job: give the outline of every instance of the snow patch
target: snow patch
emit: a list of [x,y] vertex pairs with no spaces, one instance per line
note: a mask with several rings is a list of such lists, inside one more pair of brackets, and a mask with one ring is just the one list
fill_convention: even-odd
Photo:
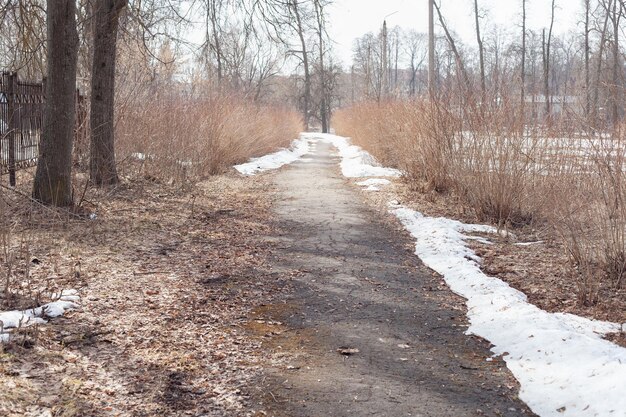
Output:
[[369,177],[399,177],[402,173],[397,169],[381,167],[374,157],[360,147],[350,144],[348,138],[328,134],[312,133],[304,133],[302,136],[312,141],[321,141],[329,143],[336,147],[342,160],[340,164],[343,175],[350,178]]
[[442,275],[452,290],[467,299],[468,315],[470,326],[467,332],[485,338],[495,346],[491,349],[495,355],[501,355],[521,386],[519,397],[539,416],[626,416],[626,397],[623,390],[626,385],[626,350],[601,338],[604,334],[620,331],[620,324],[587,319],[571,314],[549,313],[527,302],[526,296],[499,279],[485,275],[479,268],[479,257],[466,246],[467,232],[494,232],[491,226],[464,224],[455,220],[427,217],[417,212],[398,205],[390,205],[392,211],[416,240],[415,253],[431,268]]
[[367,191],[380,191],[380,186],[383,186],[391,184],[390,180],[376,178],[372,178],[364,181],[357,182],[357,185],[365,186],[364,190]]
[[535,241],[533,242],[519,242],[514,244],[517,246],[530,246],[538,244],[542,244],[544,242],[542,241]]
[[0,342],[8,342],[10,338],[10,332],[14,329],[29,326],[35,324],[43,324],[47,322],[46,318],[53,318],[62,316],[65,312],[79,308],[80,297],[75,289],[65,290],[58,294],[53,294],[52,299],[56,300],[35,308],[21,311],[17,310],[0,312]]
[[282,167],[283,165],[290,164],[309,152],[310,139],[303,134],[302,137],[293,141],[289,149],[283,149],[271,154],[252,159],[248,162],[234,166],[235,169],[244,175],[254,175],[261,172]]
[[[415,239],[415,252],[427,266],[441,274],[452,291],[466,298],[470,326],[466,333],[480,336],[492,343],[494,356],[501,355],[521,387],[519,396],[537,414],[543,417],[626,416],[626,349],[603,339],[603,335],[623,331],[626,325],[588,319],[571,314],[549,313],[529,303],[526,296],[501,280],[483,273],[479,266],[481,260],[467,245],[467,241],[473,239],[485,244],[492,243],[485,239],[467,233],[498,233],[504,237],[514,239],[514,235],[487,225],[466,224],[452,219],[426,217],[420,213],[402,206],[395,200],[388,203],[391,211]],[[385,176],[370,172],[367,161],[372,157],[360,148],[349,145],[346,138],[317,134],[310,137],[328,141],[337,147],[342,158],[341,167],[346,178],[362,173],[366,176]]]
[[380,185],[388,185],[392,182],[386,179],[376,178],[372,178],[366,180],[357,182],[357,185],[365,186]]

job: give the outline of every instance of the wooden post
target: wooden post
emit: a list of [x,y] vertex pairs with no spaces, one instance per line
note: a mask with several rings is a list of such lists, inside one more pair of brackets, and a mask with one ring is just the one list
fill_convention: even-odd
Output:
[[16,137],[19,126],[18,115],[19,108],[16,102],[16,98],[18,91],[18,84],[17,73],[13,72],[8,76],[7,93],[7,99],[8,115],[9,119],[8,124],[8,160],[9,182],[10,186],[15,187],[16,185],[16,168],[15,151]]

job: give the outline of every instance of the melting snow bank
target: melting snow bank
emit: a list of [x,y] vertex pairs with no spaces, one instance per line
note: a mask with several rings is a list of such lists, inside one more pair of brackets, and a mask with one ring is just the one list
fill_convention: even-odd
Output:
[[290,164],[309,152],[309,146],[310,140],[306,135],[302,135],[300,138],[293,141],[289,149],[283,149],[271,154],[256,158],[252,158],[249,162],[234,166],[234,168],[242,174],[247,175],[253,175],[265,171],[282,167],[283,165]]
[[342,159],[341,166],[342,172],[345,177],[355,178],[362,177],[399,177],[402,172],[396,169],[382,167],[373,156],[359,147],[350,144],[348,138],[338,136],[329,134],[311,133],[305,133],[301,136],[311,141],[320,140],[331,144],[337,148]]
[[57,300],[36,308],[20,311],[16,310],[12,311],[0,312],[0,342],[7,342],[10,338],[10,332],[14,329],[27,326],[46,323],[46,318],[53,318],[61,316],[67,311],[75,309],[79,307],[77,303],[80,299],[77,290],[63,290],[60,294],[53,294],[52,298]]
[[[548,313],[527,302],[526,296],[499,279],[485,275],[479,268],[480,259],[466,244],[466,240],[475,239],[488,243],[485,239],[465,235],[472,232],[497,233],[496,228],[484,225],[468,225],[451,219],[426,217],[394,202],[389,204],[392,211],[416,240],[415,252],[425,264],[442,275],[452,290],[467,299],[468,315],[470,326],[467,332],[485,338],[495,346],[491,349],[495,355],[501,355],[521,386],[519,397],[537,414],[544,417],[551,416],[626,416],[626,350],[601,338],[604,334],[620,331],[624,325],[587,319],[570,314]],[[341,167],[345,177],[372,177],[401,175],[399,171],[378,166],[374,158],[357,146],[350,145],[348,139],[332,135],[304,134],[307,138],[329,142],[337,147],[342,158]],[[384,184],[379,180],[370,179],[357,184],[369,187]]]
[[626,416],[626,349],[602,339],[602,335],[622,330],[619,324],[586,319],[572,314],[548,313],[527,302],[526,296],[499,279],[485,275],[479,268],[479,259],[473,251],[466,246],[464,232],[496,232],[493,227],[478,225],[469,225],[450,219],[425,217],[421,213],[390,203],[391,210],[416,240],[415,252],[426,265],[442,275],[452,290],[467,299],[469,325],[468,333],[483,337],[494,345],[492,351],[503,358],[521,386],[519,397],[539,416]]
[[390,180],[379,178],[372,178],[363,181],[357,182],[357,186],[358,185],[364,186],[366,191],[378,191],[380,190],[380,186],[383,186],[391,184]]
[[[289,149],[283,149],[277,152],[253,159],[245,163],[233,167],[243,175],[253,175],[267,170],[276,169],[300,159],[305,160],[302,156],[310,152],[310,145],[320,141],[329,143],[337,148],[342,159],[341,166],[343,175],[350,178],[367,177],[399,177],[401,172],[395,169],[382,167],[371,155],[357,146],[350,144],[348,138],[328,134],[314,133],[302,133],[300,138],[293,141]],[[378,191],[377,185],[384,185],[380,182],[376,184],[367,184],[369,191]]]

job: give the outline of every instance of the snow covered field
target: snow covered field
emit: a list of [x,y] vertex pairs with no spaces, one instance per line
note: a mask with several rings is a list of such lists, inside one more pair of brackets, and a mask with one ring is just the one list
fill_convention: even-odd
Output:
[[[626,325],[592,320],[569,314],[549,313],[527,302],[526,296],[499,279],[484,274],[480,269],[480,259],[466,244],[472,232],[495,233],[494,227],[483,225],[470,225],[446,218],[432,218],[391,201],[389,208],[416,240],[415,252],[427,266],[441,274],[452,291],[466,298],[470,325],[467,332],[484,338],[493,344],[493,355],[501,355],[521,386],[519,397],[539,416],[626,416],[626,350],[601,338],[604,334],[625,330]],[[350,144],[348,138],[307,132],[299,140],[308,144],[317,141],[331,142],[339,151],[343,175],[353,178],[370,178],[356,183],[371,191],[377,191],[390,181],[370,177],[398,177],[401,173],[394,169],[381,167],[372,156],[358,147]],[[302,147],[298,152],[292,151],[288,164],[304,154]],[[263,169],[258,168],[244,173],[253,174]],[[271,166],[254,161],[257,166]]]

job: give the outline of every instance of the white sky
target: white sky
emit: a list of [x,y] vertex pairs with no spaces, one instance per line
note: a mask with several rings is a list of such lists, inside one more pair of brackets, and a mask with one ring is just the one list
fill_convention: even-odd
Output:
[[[353,40],[370,31],[375,33],[380,30],[384,17],[392,13],[393,15],[386,17],[389,29],[397,25],[406,29],[411,28],[426,33],[428,26],[428,0],[335,0],[335,4],[329,9],[329,35],[335,42],[335,54],[345,65],[351,61]],[[475,44],[473,0],[441,0],[441,10],[449,28],[457,33],[463,41],[471,45]],[[518,30],[521,22],[521,0],[479,0],[479,7],[487,13],[481,21],[481,29],[486,30],[486,26],[497,25],[513,30]],[[560,34],[575,28],[581,17],[582,9],[582,0],[556,0],[556,6],[554,32]],[[527,25],[529,29],[539,29],[549,26],[551,0],[527,0]],[[436,23],[435,31],[441,31]],[[437,23],[436,11],[435,22]]]

